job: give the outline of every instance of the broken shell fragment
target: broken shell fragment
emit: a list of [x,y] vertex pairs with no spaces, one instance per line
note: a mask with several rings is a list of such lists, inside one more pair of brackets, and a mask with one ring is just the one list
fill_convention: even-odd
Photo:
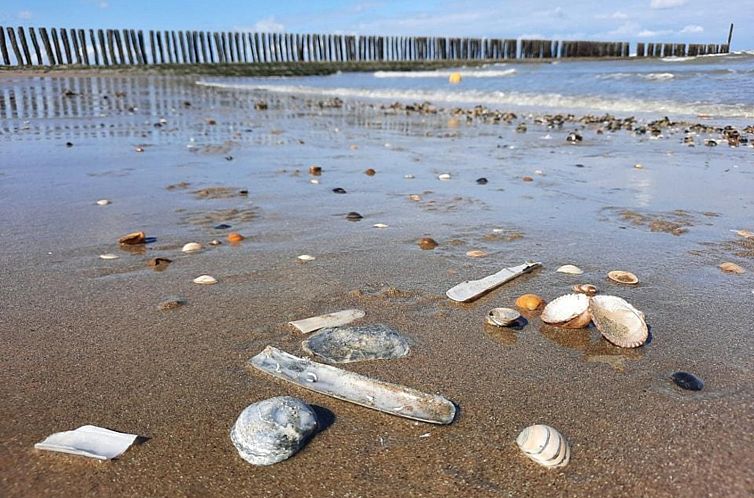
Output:
[[501,307],[499,308],[494,308],[487,313],[485,320],[486,323],[498,327],[506,327],[515,323],[521,316],[519,312],[510,308]]
[[346,363],[369,360],[401,358],[409,353],[409,345],[406,339],[396,331],[384,324],[374,324],[365,326],[325,328],[317,332],[301,344],[306,352],[323,358],[330,363]]
[[192,281],[196,284],[207,285],[217,284],[217,280],[213,277],[209,275],[202,275],[196,278]]
[[638,277],[634,274],[630,272],[618,270],[613,270],[608,273],[608,278],[616,282],[631,285],[637,284],[639,281]]
[[369,168],[364,173],[368,176],[374,176],[376,173],[375,169]]
[[326,327],[336,327],[347,324],[353,321],[364,317],[366,312],[356,309],[350,309],[289,322],[288,323],[293,326],[301,332],[308,333]]
[[377,223],[372,226],[375,228],[383,229],[388,227],[388,225],[383,223]]
[[484,257],[488,255],[489,254],[484,251],[480,250],[471,250],[466,253],[466,255],[473,258],[477,258]]
[[583,271],[579,268],[575,266],[570,264],[566,264],[566,265],[561,266],[555,271],[562,273],[575,275],[579,275],[583,274]]
[[182,252],[188,253],[191,252],[195,252],[201,250],[202,248],[201,244],[195,242],[191,242],[186,244],[182,247]]
[[300,255],[296,258],[304,262],[312,261],[316,259],[315,257],[307,254],[302,254],[304,255]]
[[130,233],[119,238],[118,243],[124,245],[134,245],[146,243],[145,242],[146,237],[144,232],[133,232],[135,233]]
[[446,173],[438,175],[438,179],[441,180],[446,181],[451,179],[451,175],[447,173]]
[[740,274],[745,273],[745,270],[740,266],[734,263],[730,262],[724,262],[719,265],[719,268],[723,271],[727,273],[731,273]]
[[424,238],[421,238],[418,242],[419,247],[423,250],[432,250],[440,245],[433,239],[428,237]]
[[234,243],[240,242],[244,240],[245,238],[244,236],[239,233],[235,232],[232,232],[228,234],[227,238],[229,242]]
[[417,202],[422,200],[420,199],[422,199],[420,195],[416,194],[412,194],[408,196],[409,200]]
[[222,242],[216,239],[214,239],[209,242],[209,245],[216,246],[218,246],[222,244]]
[[318,166],[314,165],[313,165],[309,167],[309,174],[315,176],[320,176],[322,173],[322,168]]
[[249,463],[256,465],[271,465],[290,458],[303,446],[314,433],[318,426],[316,415],[309,405],[299,399],[288,396],[267,399],[250,405],[242,411],[231,430],[230,437],[240,456]]
[[588,296],[594,296],[598,291],[597,287],[591,284],[579,284],[571,287],[574,292],[584,294]]
[[112,260],[117,259],[120,257],[118,255],[110,253],[106,253],[99,256],[100,259],[107,260]]
[[544,303],[543,299],[539,296],[535,294],[525,294],[516,299],[515,304],[518,308],[525,309],[523,310],[533,311],[541,307]]
[[607,295],[599,295],[591,298],[589,307],[595,326],[607,340],[617,346],[627,348],[633,348],[643,345],[648,337],[648,329],[643,313],[638,310],[620,297]]
[[589,309],[589,297],[583,294],[567,294],[556,299],[545,306],[541,316],[543,322],[560,327],[567,328],[582,328],[587,326],[591,320]]
[[96,201],[96,204],[100,206],[105,206],[110,204],[111,202],[110,200],[106,199],[101,199]]
[[568,441],[555,429],[546,425],[534,425],[524,429],[517,438],[516,442],[518,446],[529,459],[545,467],[552,468],[558,468],[566,466],[569,462],[570,458],[570,449]]

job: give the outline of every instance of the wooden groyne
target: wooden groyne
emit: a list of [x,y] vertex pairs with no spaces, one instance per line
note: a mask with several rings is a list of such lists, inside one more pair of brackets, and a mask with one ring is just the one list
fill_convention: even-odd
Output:
[[[628,42],[566,41],[515,39],[377,36],[283,33],[262,33],[179,31],[145,31],[132,29],[93,29],[0,27],[0,61],[2,66],[114,66],[283,63],[300,62],[462,61],[526,59],[630,57],[630,46]],[[671,44],[638,43],[636,53],[640,57],[655,57],[700,55],[728,52],[729,45]]]

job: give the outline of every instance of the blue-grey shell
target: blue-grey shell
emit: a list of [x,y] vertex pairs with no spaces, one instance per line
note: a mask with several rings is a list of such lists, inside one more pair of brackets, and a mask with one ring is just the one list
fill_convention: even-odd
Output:
[[407,355],[409,351],[408,341],[396,331],[386,325],[379,324],[350,327],[335,327],[322,329],[303,342],[302,346],[307,352],[319,356],[332,363],[344,363],[368,360],[383,359],[395,359]]

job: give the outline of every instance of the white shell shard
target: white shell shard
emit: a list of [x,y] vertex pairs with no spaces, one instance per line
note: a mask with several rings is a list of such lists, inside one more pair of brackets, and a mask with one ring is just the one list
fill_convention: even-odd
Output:
[[513,279],[542,265],[540,262],[527,262],[523,264],[513,267],[503,269],[496,273],[477,280],[465,281],[453,287],[446,292],[447,297],[458,302],[466,302],[474,299]]
[[209,275],[202,275],[196,278],[192,281],[196,284],[205,285],[209,285],[216,284],[217,280],[213,277]]
[[648,337],[648,330],[643,313],[638,310],[620,297],[607,295],[598,295],[591,298],[590,310],[595,326],[608,341],[619,347],[632,348],[643,345]]
[[120,257],[118,255],[110,253],[105,253],[107,254],[102,254],[98,257],[101,259],[106,260],[112,260],[117,259]]
[[306,403],[294,397],[284,396],[267,399],[250,405],[242,411],[231,430],[230,437],[240,456],[253,465],[271,465],[290,458],[307,442],[318,426],[316,414]]
[[499,327],[505,327],[514,324],[521,316],[519,312],[513,309],[501,307],[502,308],[494,308],[487,313],[485,320],[488,324]]
[[319,179],[311,179],[310,178],[309,183],[314,184],[320,184],[320,183]]
[[100,206],[105,206],[110,204],[111,202],[110,200],[106,199],[101,199],[96,201],[96,204]]
[[583,271],[579,268],[573,265],[569,264],[560,267],[555,271],[562,273],[575,275],[579,275],[583,274]]
[[194,242],[191,242],[186,244],[182,247],[182,251],[187,253],[191,252],[195,252],[200,250],[202,249],[202,245],[198,243]]
[[312,261],[316,259],[315,257],[307,254],[302,254],[304,255],[300,255],[296,258],[298,259],[305,262]]
[[450,424],[455,417],[456,409],[453,403],[439,395],[428,394],[406,387],[370,378],[331,366],[294,356],[271,346],[267,348],[249,360],[250,364],[261,371],[304,388],[346,401],[393,415],[435,424]]
[[373,225],[374,228],[378,228],[382,229],[384,228],[388,228],[388,225],[383,223],[378,223]]
[[84,425],[72,431],[59,432],[52,434],[43,441],[34,445],[36,449],[60,452],[103,460],[115,459],[122,454],[131,446],[138,436],[134,434],[122,433],[91,425]]
[[412,174],[406,174],[405,176],[404,174],[404,179],[413,179],[416,177]]
[[288,322],[302,333],[307,333],[327,327],[336,327],[350,323],[365,316],[365,312],[357,309],[350,309],[314,317]]
[[381,359],[396,359],[405,356],[409,353],[409,345],[407,340],[396,331],[382,323],[364,326],[324,328],[311,336],[301,344],[306,352],[323,358],[331,363],[347,363],[361,361]]
[[543,466],[550,468],[558,468],[566,466],[569,462],[570,458],[570,447],[568,442],[558,431],[551,427],[546,425],[534,425],[524,429],[517,438],[516,443],[525,455],[533,461]]
[[589,297],[584,294],[567,294],[552,301],[546,305],[541,315],[542,322],[566,328],[582,328],[587,326],[591,319],[589,308]]
[[440,174],[438,177],[439,180],[446,181],[451,179],[451,175],[447,173],[443,173],[445,174]]

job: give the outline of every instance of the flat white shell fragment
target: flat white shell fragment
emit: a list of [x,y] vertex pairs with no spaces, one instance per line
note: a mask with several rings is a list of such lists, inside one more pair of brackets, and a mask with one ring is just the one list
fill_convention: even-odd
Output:
[[305,262],[312,261],[316,259],[315,257],[307,254],[302,254],[304,255],[300,255],[296,258],[298,259]]
[[110,200],[106,199],[101,199],[96,201],[96,204],[100,206],[105,206],[110,204],[111,202]]
[[561,266],[555,271],[562,273],[575,275],[579,275],[583,274],[583,271],[579,268],[578,267],[573,265],[568,264],[566,265]]
[[407,387],[374,379],[332,366],[319,363],[292,355],[268,345],[264,350],[249,360],[252,366],[275,377],[295,384],[301,387],[346,401],[397,416],[437,424],[450,424],[455,417],[456,409],[454,404],[442,396],[424,393]]
[[195,252],[200,250],[202,249],[202,245],[198,243],[194,242],[191,242],[186,244],[182,247],[182,251],[187,253],[191,252]]
[[302,347],[306,352],[323,358],[330,363],[347,363],[361,361],[383,359],[396,359],[405,356],[409,353],[409,345],[407,340],[396,331],[386,325],[380,324],[370,324],[370,325],[351,327],[335,327],[325,328],[315,333],[302,343]]
[[551,427],[546,425],[534,425],[524,429],[517,438],[516,443],[525,455],[533,461],[543,466],[550,468],[558,468],[566,466],[569,462],[570,458],[570,447],[568,442],[558,431]]
[[105,253],[107,254],[102,254],[98,257],[101,259],[106,260],[112,260],[117,259],[120,257],[118,255],[110,253]]
[[217,280],[213,277],[209,275],[202,275],[198,277],[196,277],[193,281],[194,283],[204,285],[209,285],[216,284]]
[[446,173],[438,175],[438,179],[441,180],[446,181],[451,179],[451,175]]
[[381,228],[386,228],[389,226],[386,224],[382,223],[378,223],[373,225],[374,228],[378,228],[383,229]]
[[298,399],[288,396],[267,399],[250,405],[242,411],[231,430],[230,437],[240,456],[249,463],[256,465],[270,465],[291,458],[307,441],[318,427],[316,415],[309,405]]
[[35,449],[60,452],[103,460],[116,458],[125,452],[133,443],[138,435],[122,433],[91,425],[85,425],[71,431],[54,433],[41,442],[34,445]]
[[302,333],[307,333],[327,327],[335,327],[345,325],[365,316],[365,312],[357,309],[350,309],[314,317],[288,322]]

